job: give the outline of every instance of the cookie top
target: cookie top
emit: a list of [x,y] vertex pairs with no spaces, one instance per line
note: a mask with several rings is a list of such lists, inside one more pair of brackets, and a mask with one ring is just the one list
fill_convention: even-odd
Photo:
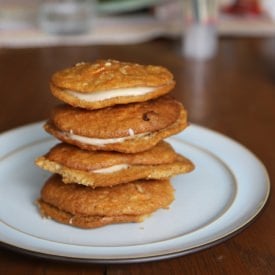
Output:
[[49,123],[54,125],[54,127],[63,132],[85,137],[107,139],[133,136],[139,134],[154,132],[165,128],[174,123],[180,117],[180,113],[183,107],[178,101],[168,96],[164,96],[159,98],[142,103],[135,103],[124,105],[119,105],[97,110],[87,110],[78,108],[74,108],[67,105],[60,105],[53,109]]
[[172,73],[162,66],[143,65],[127,62],[122,62],[115,60],[108,59],[106,60],[97,60],[96,62],[92,63],[81,62],[72,67],[57,72],[52,76],[51,83],[55,86],[64,89],[73,90],[82,93],[88,93],[97,91],[101,91],[113,89],[135,87],[156,87],[164,85],[170,82],[174,82]]
[[141,215],[151,213],[160,208],[166,208],[174,199],[174,192],[173,188],[168,180],[142,181],[138,181],[111,187],[102,187],[94,189],[75,184],[64,184],[59,176],[53,175],[48,180],[43,187],[41,191],[41,200],[62,210],[74,215],[87,216],[109,216],[132,215]]
[[165,68],[160,66],[146,65],[142,65],[126,62],[122,62],[115,60],[99,60],[94,63],[79,63],[74,66],[55,73],[52,78],[50,84],[50,88],[53,95],[62,101],[75,107],[79,107],[87,109],[98,109],[119,104],[127,104],[133,102],[143,102],[158,97],[167,93],[174,88],[175,84],[172,73]]

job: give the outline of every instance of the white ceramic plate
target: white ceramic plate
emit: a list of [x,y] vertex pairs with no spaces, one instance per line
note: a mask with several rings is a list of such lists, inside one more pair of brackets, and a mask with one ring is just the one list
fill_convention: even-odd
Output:
[[235,234],[250,223],[262,209],[268,197],[270,186],[268,175],[263,165],[252,153],[236,142],[220,134],[198,126],[192,125],[180,134],[168,139],[175,149],[192,160],[197,168],[191,173],[175,177],[171,180],[175,189],[175,199],[169,210],[160,210],[142,223],[123,224],[113,225],[91,230],[84,230],[57,223],[51,220],[41,218],[34,201],[39,197],[40,189],[50,174],[38,168],[33,164],[35,158],[45,153],[57,141],[42,131],[42,123],[36,123],[7,132],[0,135],[0,206],[0,241],[4,245],[29,253],[43,257],[50,257],[80,261],[101,262],[123,262],[146,261],[173,257],[197,251],[218,243]]

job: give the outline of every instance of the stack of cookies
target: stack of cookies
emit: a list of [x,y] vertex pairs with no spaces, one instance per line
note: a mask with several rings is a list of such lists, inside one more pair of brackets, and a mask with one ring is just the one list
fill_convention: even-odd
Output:
[[64,102],[56,107],[44,127],[46,131],[62,141],[36,160],[36,164],[43,169],[54,173],[43,186],[38,203],[41,215],[55,220],[59,222],[83,228],[93,228],[109,224],[128,222],[140,222],[160,208],[168,208],[174,199],[174,190],[169,180],[172,176],[192,171],[194,167],[191,161],[175,152],[173,148],[164,139],[181,131],[187,126],[187,115],[183,105],[167,94],[174,88],[175,82],[172,75],[166,68],[150,65],[146,66],[132,63],[121,62],[114,60],[99,60],[94,63],[79,63],[72,67],[55,73],[51,80],[50,87],[54,96]]

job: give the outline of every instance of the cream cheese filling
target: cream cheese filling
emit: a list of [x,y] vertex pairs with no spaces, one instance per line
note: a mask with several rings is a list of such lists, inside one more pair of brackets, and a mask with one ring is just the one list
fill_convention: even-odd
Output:
[[93,138],[81,136],[71,133],[73,132],[68,132],[66,133],[62,132],[62,133],[72,140],[80,142],[86,144],[90,145],[103,146],[107,144],[120,143],[124,142],[124,141],[133,139],[143,137],[150,134],[149,132],[133,135],[128,136],[124,137],[114,138],[103,139],[97,138]]
[[144,95],[153,91],[157,88],[155,87],[137,87],[135,88],[125,88],[117,89],[102,91],[86,93],[81,93],[76,91],[68,90],[64,90],[64,92],[78,99],[83,100],[89,102],[100,101],[117,97],[126,96],[135,96]]
[[117,164],[119,165],[115,165],[105,168],[103,168],[91,171],[91,172],[95,173],[106,174],[117,172],[128,168],[130,166],[127,164]]

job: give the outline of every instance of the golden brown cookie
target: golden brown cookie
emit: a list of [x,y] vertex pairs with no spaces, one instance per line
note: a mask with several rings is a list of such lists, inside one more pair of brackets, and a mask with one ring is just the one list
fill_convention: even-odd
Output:
[[115,60],[98,60],[94,63],[79,63],[72,67],[57,72],[52,76],[50,87],[54,96],[63,101],[75,107],[79,107],[87,109],[97,109],[118,104],[127,104],[133,102],[143,102],[158,97],[167,93],[176,85],[172,73],[165,68],[160,66],[142,65],[126,62],[122,62]]
[[155,146],[147,151],[134,154],[127,154],[115,152],[93,151],[82,150],[74,146],[63,143],[59,144],[54,147],[45,155],[36,159],[36,164],[41,168],[61,175],[64,183],[77,183],[93,187],[104,186],[110,186],[142,179],[166,179],[175,175],[192,171],[195,168],[191,161],[176,153],[168,143],[162,141]]
[[119,151],[119,152],[132,153],[143,151],[152,147],[165,138],[174,134],[178,133],[187,126],[187,114],[181,103],[168,96],[164,96],[156,99],[141,103],[133,103],[125,105],[118,105],[107,108],[96,110],[86,110],[65,105],[57,106],[53,111],[50,119],[44,127],[46,131],[62,141],[75,145],[83,149],[90,150]]
[[168,180],[159,181],[137,181],[112,187],[101,187],[94,189],[75,184],[64,184],[58,175],[53,175],[46,182],[41,191],[41,198],[37,201],[42,215],[63,223],[85,228],[92,228],[114,223],[133,222],[139,222],[152,213],[161,208],[168,208],[174,199],[174,190]]

